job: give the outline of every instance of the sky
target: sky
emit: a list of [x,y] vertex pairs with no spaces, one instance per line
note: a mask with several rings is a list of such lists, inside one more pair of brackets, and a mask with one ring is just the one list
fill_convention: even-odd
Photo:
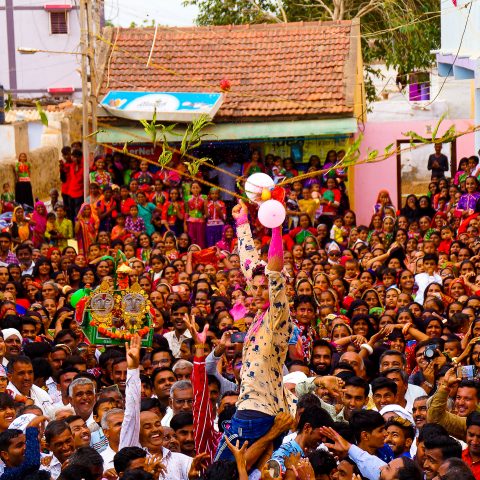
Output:
[[193,24],[197,11],[196,7],[184,7],[182,4],[184,0],[105,0],[105,15],[106,19],[112,21],[114,25],[129,26],[132,21],[140,25],[145,18],[149,20],[155,19],[157,24],[176,26],[188,26]]

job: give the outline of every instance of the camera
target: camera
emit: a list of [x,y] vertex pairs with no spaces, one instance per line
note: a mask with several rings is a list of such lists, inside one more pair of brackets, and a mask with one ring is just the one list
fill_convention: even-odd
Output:
[[427,345],[424,352],[424,358],[429,361],[433,360],[433,359],[439,355],[437,351],[439,347],[437,344],[433,343],[428,345]]

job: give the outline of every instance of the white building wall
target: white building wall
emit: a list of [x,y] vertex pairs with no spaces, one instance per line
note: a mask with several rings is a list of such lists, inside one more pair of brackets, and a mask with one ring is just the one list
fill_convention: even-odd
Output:
[[[74,52],[79,50],[80,35],[79,12],[73,0],[12,0],[14,8],[15,55],[17,84],[17,96],[22,98],[43,96],[48,95],[47,89],[71,87],[80,90],[81,86],[80,67],[82,56],[57,53],[46,53],[40,52],[28,55],[19,53],[18,48],[33,48],[42,50]],[[8,90],[12,90],[9,79],[8,46],[6,14],[5,8],[7,0],[0,0],[0,83]],[[72,5],[72,9],[68,13],[68,34],[50,34],[50,13],[43,8],[45,4]],[[75,96],[81,95],[79,90]]]

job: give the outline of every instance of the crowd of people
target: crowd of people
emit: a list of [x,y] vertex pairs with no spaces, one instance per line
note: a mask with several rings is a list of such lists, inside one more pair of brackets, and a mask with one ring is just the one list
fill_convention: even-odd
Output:
[[[395,206],[388,191],[379,191],[369,225],[358,225],[347,195],[348,171],[333,168],[345,152],[329,151],[324,161],[313,155],[305,171],[319,174],[296,180],[301,172],[292,160],[253,151],[250,161],[242,165],[230,158],[198,175],[199,182],[182,176],[183,164],[176,159],[174,172],[115,153],[96,158],[91,171],[89,197],[83,198],[83,162],[80,144],[62,149],[60,191],[52,190],[49,201],[32,203],[28,156],[21,155],[14,195],[6,189],[1,198],[3,210],[13,209],[12,225],[0,234],[0,452],[2,480],[91,480],[216,479],[389,480],[480,480],[480,261],[478,156],[460,159],[458,174],[449,180],[438,146],[428,162],[433,178],[424,196],[408,195],[404,205]],[[121,251],[130,268],[130,285],[138,283],[150,299],[154,333],[151,347],[144,347],[135,333],[124,346],[91,344],[78,324],[70,299],[81,288],[94,289],[116,278],[115,259]],[[269,231],[258,222],[255,206],[234,198],[242,194],[241,180],[258,171],[270,174],[276,184],[284,182],[287,218],[283,226]],[[206,190],[203,179],[219,185]]]

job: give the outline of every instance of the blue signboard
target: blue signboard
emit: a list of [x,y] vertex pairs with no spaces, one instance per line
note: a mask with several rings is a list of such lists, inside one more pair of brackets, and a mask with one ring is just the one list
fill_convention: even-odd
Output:
[[110,91],[101,102],[101,106],[112,115],[133,120],[151,120],[155,111],[157,120],[162,121],[178,121],[189,122],[196,118],[202,114],[208,114],[212,119],[217,112],[223,101],[223,93],[173,92],[145,92],[123,91]]

